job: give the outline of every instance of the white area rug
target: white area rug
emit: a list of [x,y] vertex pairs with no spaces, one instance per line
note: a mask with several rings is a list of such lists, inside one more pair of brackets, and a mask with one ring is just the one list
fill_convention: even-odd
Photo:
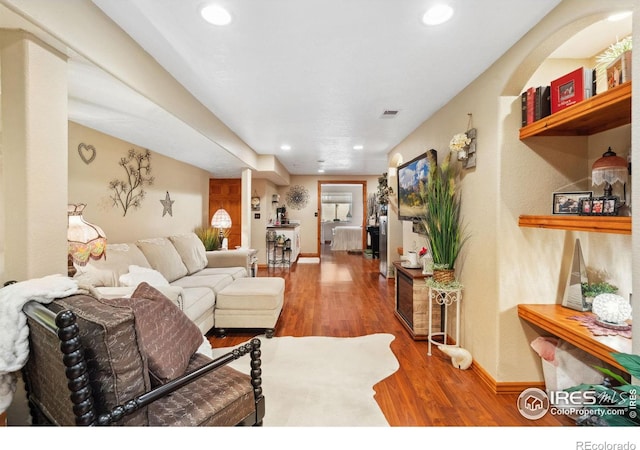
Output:
[[[266,410],[264,426],[336,426],[356,427],[363,426],[389,426],[374,397],[374,385],[398,370],[399,364],[389,345],[396,338],[390,334],[374,334],[352,338],[314,337],[275,337],[268,340],[261,335],[263,393],[266,401]],[[248,358],[244,357],[230,364],[238,370],[248,374],[249,370]],[[218,357],[230,349],[213,349],[213,358]]]
[[297,263],[302,264],[319,264],[320,262],[320,258],[318,257],[299,257],[297,261]]

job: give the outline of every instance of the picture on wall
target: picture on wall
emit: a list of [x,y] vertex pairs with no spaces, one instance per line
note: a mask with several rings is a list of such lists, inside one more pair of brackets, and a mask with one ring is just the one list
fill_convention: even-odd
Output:
[[420,185],[426,183],[429,172],[430,161],[437,161],[437,154],[436,150],[432,149],[423,154],[402,165],[398,166],[397,170],[398,196],[398,212],[399,220],[418,221],[420,217],[426,213],[426,206],[423,202],[420,193]]
[[581,199],[585,198],[589,198],[592,196],[592,192],[588,191],[582,191],[578,192],[559,192],[553,193],[553,200],[552,213],[556,214],[577,215],[581,213]]

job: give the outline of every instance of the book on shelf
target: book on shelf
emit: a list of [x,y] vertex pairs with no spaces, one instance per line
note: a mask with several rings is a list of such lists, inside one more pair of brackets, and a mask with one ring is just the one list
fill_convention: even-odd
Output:
[[521,109],[522,113],[521,118],[521,125],[525,126],[543,118],[551,114],[551,109],[550,86],[540,86],[536,87],[530,87],[521,94]]
[[535,101],[535,115],[534,120],[539,120],[550,115],[551,113],[551,107],[550,86],[540,86],[536,88]]
[[581,67],[561,77],[556,79],[551,82],[551,114],[557,112],[584,100],[592,96],[592,82],[593,70],[583,67]]

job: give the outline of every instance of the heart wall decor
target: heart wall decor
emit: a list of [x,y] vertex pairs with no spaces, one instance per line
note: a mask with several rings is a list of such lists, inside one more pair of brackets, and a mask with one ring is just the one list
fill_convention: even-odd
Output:
[[96,155],[96,151],[95,147],[91,145],[87,145],[81,142],[78,147],[78,152],[81,158],[85,164],[89,164],[95,159]]

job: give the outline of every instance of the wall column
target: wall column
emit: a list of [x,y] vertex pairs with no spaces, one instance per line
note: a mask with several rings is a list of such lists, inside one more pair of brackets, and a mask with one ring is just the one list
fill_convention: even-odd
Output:
[[4,265],[3,282],[11,279],[22,280],[58,273],[66,275],[67,259],[66,232],[67,228],[68,144],[67,76],[66,57],[28,33],[17,30],[0,30],[0,47],[2,128],[3,186],[3,216]]
[[251,236],[252,234],[251,225],[253,218],[251,208],[252,184],[252,170],[247,168],[242,170],[241,179],[241,215],[242,219],[241,230],[241,247],[251,247]]

